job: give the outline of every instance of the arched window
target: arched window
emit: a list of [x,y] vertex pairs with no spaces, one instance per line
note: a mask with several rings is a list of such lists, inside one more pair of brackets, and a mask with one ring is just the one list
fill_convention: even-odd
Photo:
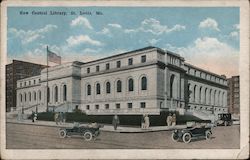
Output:
[[194,92],[193,97],[194,102],[196,102],[196,88],[197,86],[195,84],[194,88]]
[[117,82],[117,92],[122,92],[122,83],[119,79]]
[[34,101],[36,101],[36,92],[34,90],[33,95]]
[[29,94],[29,101],[31,101],[31,92],[27,93]]
[[55,85],[54,92],[55,90],[54,94],[54,98],[55,102],[58,102],[58,87],[56,86]]
[[26,103],[27,100],[27,96],[25,92],[24,94],[24,100]]
[[173,96],[173,87],[175,76],[173,75],[171,75],[170,80],[170,98],[174,97]]
[[199,94],[199,103],[201,103],[201,99],[202,91],[202,87],[200,87]]
[[128,81],[128,91],[133,91],[134,89],[134,83],[132,78],[131,77]]
[[39,101],[41,101],[41,91],[40,90],[38,91]]
[[91,85],[87,85],[87,95],[91,95]]
[[210,89],[209,96],[209,102],[207,103],[211,104],[212,102],[211,101],[212,93],[212,89]]
[[19,94],[20,100],[21,103],[22,101],[22,94]]
[[221,104],[221,91],[218,92],[218,96],[217,103],[219,107]]
[[100,94],[101,92],[100,84],[98,82],[96,85],[96,94]]
[[63,85],[63,101],[67,101],[67,86],[65,85]]
[[106,93],[110,93],[111,91],[111,87],[110,82],[107,82],[106,85]]
[[147,90],[147,78],[146,77],[142,77],[141,80],[141,90]]
[[47,102],[50,102],[50,88],[48,86],[47,91]]
[[205,90],[205,94],[204,97],[205,95],[204,99],[204,103],[207,104],[207,87]]
[[225,92],[223,92],[222,95],[222,104],[221,104],[223,107],[225,102],[224,101]]
[[214,94],[214,105],[218,105],[216,103],[216,95],[217,91],[215,89]]

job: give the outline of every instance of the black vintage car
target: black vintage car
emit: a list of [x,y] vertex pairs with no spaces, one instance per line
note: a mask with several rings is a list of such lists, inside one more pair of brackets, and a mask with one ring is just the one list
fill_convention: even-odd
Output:
[[218,125],[231,126],[233,124],[232,117],[230,113],[220,113],[222,114],[218,114],[217,126]]
[[86,125],[80,125],[79,123],[75,123],[73,127],[71,128],[60,128],[59,135],[62,139],[63,138],[69,137],[75,135],[81,136],[85,139],[83,140],[89,141],[93,139],[97,139],[95,138],[98,137],[100,133],[100,130],[98,130],[104,126],[96,123],[94,123]]
[[184,129],[176,129],[172,134],[172,139],[175,141],[183,141],[184,143],[188,143],[194,138],[206,138],[207,140],[211,139],[212,133],[211,126],[205,125],[197,125],[197,124],[191,127],[188,127]]

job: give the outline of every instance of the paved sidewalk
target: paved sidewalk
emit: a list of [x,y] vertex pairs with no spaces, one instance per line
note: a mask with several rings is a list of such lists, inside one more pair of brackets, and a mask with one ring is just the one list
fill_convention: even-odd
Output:
[[[148,129],[142,129],[138,127],[132,126],[118,126],[117,130],[114,130],[113,126],[109,124],[105,124],[103,128],[100,128],[100,130],[105,131],[123,133],[139,133],[148,132],[165,131],[170,131],[176,129],[186,128],[186,125],[167,126],[153,126]],[[46,126],[62,128],[65,127],[73,127],[73,123],[66,123],[58,125],[55,122],[51,121],[41,121],[39,120],[33,123],[31,120],[21,120],[19,121],[15,119],[7,119],[8,124],[9,123],[26,124],[31,125]]]

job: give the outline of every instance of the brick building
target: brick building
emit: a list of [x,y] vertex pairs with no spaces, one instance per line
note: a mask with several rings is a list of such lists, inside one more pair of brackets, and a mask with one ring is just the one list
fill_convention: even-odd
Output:
[[240,77],[238,76],[232,76],[232,77],[228,79],[228,97],[227,101],[229,109],[229,112],[233,114],[239,114],[240,112]]
[[45,66],[28,62],[21,61],[17,60],[13,60],[11,64],[6,65],[6,110],[8,113],[11,109],[11,107],[16,107],[16,88],[17,80],[24,79],[22,78],[27,78],[33,76],[40,75],[41,70],[47,66]]

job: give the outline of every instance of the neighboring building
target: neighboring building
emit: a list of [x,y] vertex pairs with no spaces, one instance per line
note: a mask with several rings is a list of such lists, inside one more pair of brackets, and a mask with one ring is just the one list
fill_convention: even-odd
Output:
[[17,82],[18,80],[33,76],[40,75],[43,68],[45,68],[45,66],[38,64],[31,63],[17,60],[12,60],[14,61],[10,64],[6,65],[6,111],[8,112],[10,111],[12,107],[16,108],[16,88]]
[[[38,108],[37,111],[45,111],[48,103],[48,107],[52,107],[56,110],[63,109],[70,112],[74,109],[80,109],[84,111],[88,114],[101,115],[126,114],[140,115],[144,114],[159,115],[161,111],[166,111],[187,110],[193,112],[199,112],[211,114],[224,113],[228,112],[227,103],[227,81],[224,76],[217,75],[184,62],[184,58],[177,54],[154,47],[148,47],[92,61],[87,63],[77,62],[77,61],[48,68],[48,75],[47,69],[41,70],[41,75],[17,81],[17,107],[25,109],[28,108]],[[41,79],[39,84],[27,83],[30,82],[37,81],[37,79]]]
[[228,79],[228,97],[227,101],[229,109],[229,112],[233,114],[239,114],[240,112],[240,77],[238,76],[232,76],[232,77]]

